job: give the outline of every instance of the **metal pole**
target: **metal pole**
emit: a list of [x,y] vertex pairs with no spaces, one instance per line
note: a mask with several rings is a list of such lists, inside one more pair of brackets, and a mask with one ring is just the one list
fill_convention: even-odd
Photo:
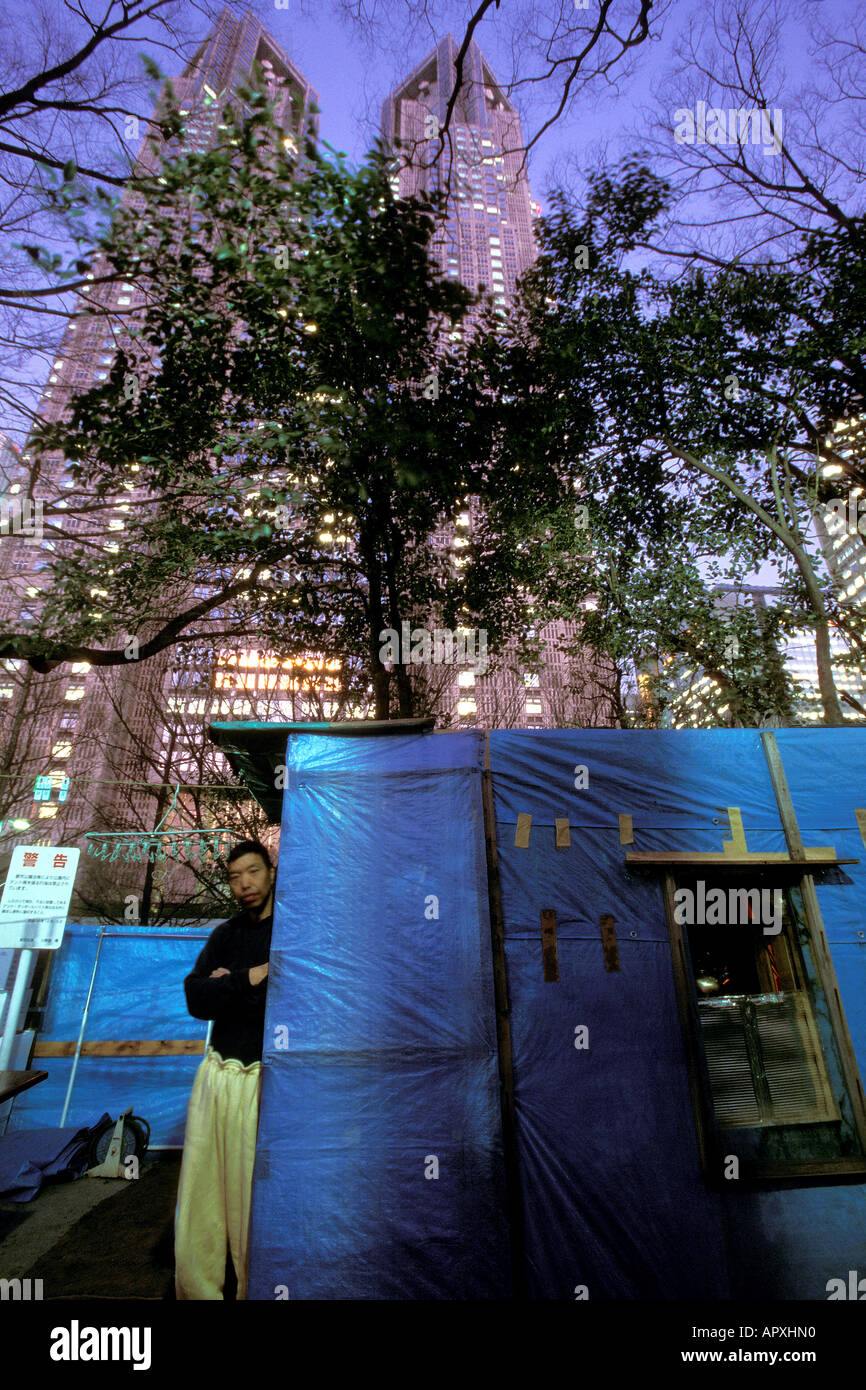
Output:
[[16,978],[8,1008],[6,1027],[0,1045],[0,1070],[6,1069],[17,1032],[18,1019],[29,973],[33,951],[29,949],[20,949]]
[[70,1077],[68,1085],[60,1122],[61,1128],[65,1125],[82,1046],[100,955],[106,932],[104,926],[100,930],[99,942],[91,976],[89,988],[85,1004]]

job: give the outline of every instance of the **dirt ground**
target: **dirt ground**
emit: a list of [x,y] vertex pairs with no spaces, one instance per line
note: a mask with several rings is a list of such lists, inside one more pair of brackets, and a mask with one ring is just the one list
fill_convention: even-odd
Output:
[[[179,1151],[154,1152],[143,1159],[138,1180],[81,1178],[77,1182],[47,1183],[30,1203],[0,1202],[0,1277],[43,1279],[43,1299],[116,1298],[139,1300],[174,1300],[173,1224],[181,1156]],[[236,1280],[228,1258],[225,1298],[235,1298]]]

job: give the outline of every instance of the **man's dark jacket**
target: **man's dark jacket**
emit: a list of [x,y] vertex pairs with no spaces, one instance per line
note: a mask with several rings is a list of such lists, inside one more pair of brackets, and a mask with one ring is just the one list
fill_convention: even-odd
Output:
[[[264,1019],[268,976],[255,986],[249,983],[249,968],[268,963],[273,915],[260,921],[244,911],[214,928],[184,984],[189,1014],[198,1019],[214,1021],[210,1044],[224,1058],[236,1058],[245,1065],[261,1060],[264,1034]],[[214,980],[209,978],[211,972],[221,967],[231,972]]]

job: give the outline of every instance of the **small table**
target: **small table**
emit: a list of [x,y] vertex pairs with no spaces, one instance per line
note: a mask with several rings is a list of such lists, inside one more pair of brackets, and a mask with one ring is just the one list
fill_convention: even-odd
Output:
[[47,1078],[49,1072],[41,1070],[0,1070],[0,1105]]

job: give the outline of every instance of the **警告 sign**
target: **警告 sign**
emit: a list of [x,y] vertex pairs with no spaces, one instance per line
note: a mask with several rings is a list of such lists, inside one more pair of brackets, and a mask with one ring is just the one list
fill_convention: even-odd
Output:
[[80,853],[80,849],[51,846],[19,846],[14,849],[0,903],[0,948],[27,949],[56,949],[62,941]]

